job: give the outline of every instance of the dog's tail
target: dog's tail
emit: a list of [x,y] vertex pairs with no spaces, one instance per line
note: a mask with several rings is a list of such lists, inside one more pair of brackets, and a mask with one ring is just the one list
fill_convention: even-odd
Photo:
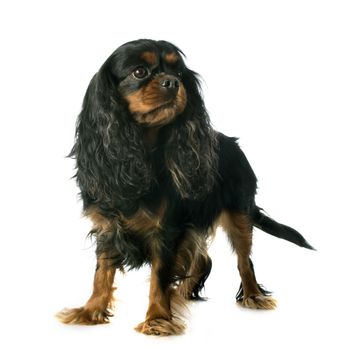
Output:
[[294,229],[288,226],[279,223],[270,218],[264,214],[262,209],[256,206],[253,211],[252,216],[253,225],[267,233],[279,238],[284,239],[293,243],[297,245],[308,249],[315,250],[305,239],[301,234]]

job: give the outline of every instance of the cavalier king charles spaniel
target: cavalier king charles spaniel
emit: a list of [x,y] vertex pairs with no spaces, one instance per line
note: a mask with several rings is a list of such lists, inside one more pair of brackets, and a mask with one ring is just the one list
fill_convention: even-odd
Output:
[[235,299],[244,307],[255,309],[274,309],[277,303],[264,288],[257,283],[252,262],[250,258],[253,227],[306,248],[313,249],[297,231],[270,218],[254,203],[258,180],[236,140],[212,129],[202,97],[198,75],[185,65],[183,51],[168,42],[143,39],[126,43],[113,52],[92,79],[88,87],[77,123],[75,143],[70,155],[76,159],[76,179],[81,191],[84,213],[92,222],[91,235],[95,238],[97,262],[92,295],[84,307],[62,310],[57,316],[63,323],[92,325],[108,322],[113,304],[114,278],[116,270],[139,268],[146,264],[151,265],[149,304],[145,319],[135,329],[145,334],[160,335],[180,334],[186,329],[179,308],[187,300],[202,300],[201,291],[211,270],[212,262],[208,254],[208,242],[220,225],[226,233],[232,248],[237,254],[241,284]]

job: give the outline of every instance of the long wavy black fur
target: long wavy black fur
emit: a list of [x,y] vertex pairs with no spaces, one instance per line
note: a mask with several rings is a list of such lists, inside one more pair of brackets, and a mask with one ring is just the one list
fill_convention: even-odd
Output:
[[[250,218],[252,224],[271,234],[308,248],[312,248],[298,232],[265,216],[255,204],[257,179],[247,159],[238,144],[236,139],[214,131],[211,125],[201,94],[199,76],[183,64],[181,80],[186,92],[187,100],[185,110],[173,120],[159,130],[155,150],[148,151],[144,144],[144,127],[135,121],[129,111],[127,103],[118,92],[119,83],[127,77],[123,65],[128,65],[133,49],[142,47],[143,52],[151,51],[160,44],[163,52],[182,52],[170,43],[141,40],[122,45],[109,57],[92,79],[86,92],[76,128],[75,143],[70,156],[76,159],[76,178],[80,189],[85,212],[96,209],[99,215],[113,223],[111,228],[94,228],[91,232],[96,238],[98,257],[104,253],[107,259],[118,268],[137,268],[151,261],[149,245],[154,239],[160,248],[159,257],[165,267],[158,274],[163,285],[189,277],[181,267],[178,272],[174,267],[174,261],[182,243],[194,236],[188,236],[189,228],[206,239],[213,226],[223,211],[243,214]],[[146,211],[161,207],[163,199],[166,207],[160,231],[141,234],[128,230],[118,221],[120,217],[131,217],[139,209]],[[211,260],[209,259],[191,293],[191,298],[198,299],[211,269]],[[242,299],[243,292],[241,287],[236,299]],[[267,295],[267,291],[260,287],[262,294]]]
[[[149,160],[142,139],[142,127],[131,116],[125,102],[117,93],[119,78],[115,73],[115,69],[123,53],[119,48],[111,55],[92,79],[85,95],[82,110],[78,118],[76,130],[75,144],[69,156],[76,159],[77,171],[76,176],[85,209],[94,203],[106,213],[115,213],[116,209],[126,213],[135,212],[138,208],[138,200],[151,191],[152,186],[156,180],[153,164]],[[187,105],[182,115],[177,118],[175,122],[164,127],[164,161],[170,173],[175,186],[182,198],[191,199],[200,199],[212,190],[215,180],[217,164],[216,149],[217,145],[216,136],[211,126],[201,95],[200,86],[197,74],[187,68],[183,75],[183,81],[187,95]]]

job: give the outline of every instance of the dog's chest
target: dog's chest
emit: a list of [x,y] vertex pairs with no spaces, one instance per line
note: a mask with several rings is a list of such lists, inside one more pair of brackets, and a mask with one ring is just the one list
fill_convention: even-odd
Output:
[[129,231],[134,233],[138,233],[142,234],[161,230],[166,207],[162,202],[154,212],[144,208],[140,208],[132,215],[127,217],[122,215],[120,217],[120,222],[122,226],[125,231]]

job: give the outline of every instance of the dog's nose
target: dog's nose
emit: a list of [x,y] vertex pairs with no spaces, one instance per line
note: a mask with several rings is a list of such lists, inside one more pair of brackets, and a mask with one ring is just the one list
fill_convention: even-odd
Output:
[[160,86],[170,92],[176,92],[178,89],[180,84],[178,79],[176,77],[166,76],[160,80]]

